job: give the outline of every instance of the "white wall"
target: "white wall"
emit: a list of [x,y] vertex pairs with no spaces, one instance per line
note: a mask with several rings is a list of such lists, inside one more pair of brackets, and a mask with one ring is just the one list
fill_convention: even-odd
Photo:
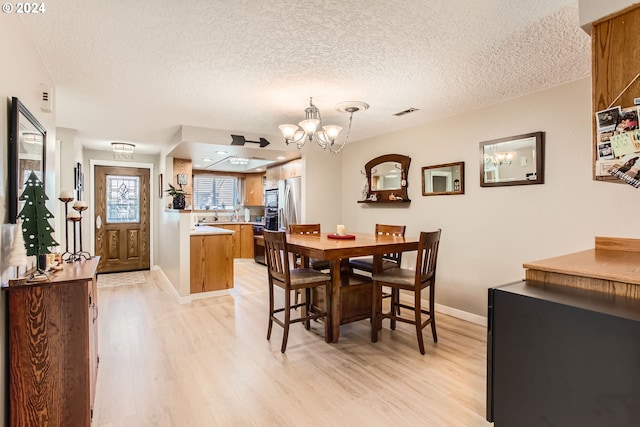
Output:
[[639,3],[634,0],[579,0],[579,24],[587,33],[591,34],[591,23],[607,16],[613,14],[633,5]]
[[302,213],[302,223],[320,223],[322,231],[333,232],[337,224],[341,223],[341,210],[342,200],[341,196],[343,183],[341,178],[342,172],[342,156],[333,154],[323,150],[316,144],[309,144],[302,149],[303,176]]
[[[53,87],[53,82],[18,15],[5,15],[0,18],[0,55],[2,62],[0,69],[0,150],[2,154],[0,162],[0,173],[2,184],[0,188],[0,219],[2,219],[2,231],[0,235],[0,246],[3,250],[0,260],[0,274],[4,284],[14,273],[5,263],[7,253],[5,252],[11,245],[14,226],[7,225],[8,219],[7,195],[8,191],[8,122],[11,97],[18,97],[21,101],[47,130],[47,158],[46,191],[51,200],[56,189],[55,162],[54,150],[56,137],[55,126],[55,113],[43,113],[40,109],[39,91],[41,82]],[[5,317],[5,292],[0,292],[0,412],[0,426],[8,425],[7,416],[7,395],[8,380],[6,367],[8,354]],[[48,208],[53,211],[54,200],[49,201]],[[56,233],[56,238],[61,235]]]
[[[585,79],[422,126],[356,143],[344,149],[342,163],[343,172],[342,217],[349,231],[373,231],[375,223],[406,224],[408,236],[441,227],[442,237],[438,268],[436,303],[486,317],[487,288],[524,278],[522,263],[592,248],[595,235],[640,238],[640,230],[633,219],[633,213],[640,209],[640,191],[628,185],[593,181],[591,175],[591,95],[590,78]],[[546,139],[545,184],[539,185],[487,188],[479,187],[479,141],[544,130]],[[409,176],[409,197],[413,200],[408,208],[355,204],[360,199],[362,178],[359,171],[369,159],[388,153],[406,154],[412,158]],[[465,195],[422,197],[420,167],[456,161],[465,161]]]

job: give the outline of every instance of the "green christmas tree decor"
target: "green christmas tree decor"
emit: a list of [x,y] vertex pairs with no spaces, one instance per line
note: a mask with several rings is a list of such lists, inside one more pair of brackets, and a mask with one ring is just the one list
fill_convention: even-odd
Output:
[[54,217],[46,207],[45,203],[48,198],[45,193],[43,184],[32,170],[25,184],[25,189],[18,199],[25,202],[18,216],[22,219],[22,229],[25,246],[28,256],[37,256],[51,253],[48,247],[60,245],[50,236],[54,231],[48,220]]

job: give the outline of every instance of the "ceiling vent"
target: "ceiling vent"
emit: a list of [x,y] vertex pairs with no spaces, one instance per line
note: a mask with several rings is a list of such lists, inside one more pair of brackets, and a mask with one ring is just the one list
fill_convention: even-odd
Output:
[[394,114],[392,115],[397,116],[401,116],[417,111],[419,111],[419,109],[412,107]]

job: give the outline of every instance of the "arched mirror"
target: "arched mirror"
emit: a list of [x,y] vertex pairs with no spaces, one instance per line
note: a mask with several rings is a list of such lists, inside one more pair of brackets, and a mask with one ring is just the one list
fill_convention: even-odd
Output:
[[407,191],[409,166],[411,161],[410,157],[398,154],[388,154],[373,159],[365,165],[366,184],[364,186],[362,203],[370,203],[409,202]]

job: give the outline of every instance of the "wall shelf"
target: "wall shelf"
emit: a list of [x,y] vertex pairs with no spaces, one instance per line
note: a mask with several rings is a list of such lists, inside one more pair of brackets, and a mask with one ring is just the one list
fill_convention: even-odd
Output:
[[409,199],[405,199],[401,200],[374,200],[376,201],[368,200],[362,200],[357,202],[357,203],[376,204],[394,204],[409,203],[412,201]]

